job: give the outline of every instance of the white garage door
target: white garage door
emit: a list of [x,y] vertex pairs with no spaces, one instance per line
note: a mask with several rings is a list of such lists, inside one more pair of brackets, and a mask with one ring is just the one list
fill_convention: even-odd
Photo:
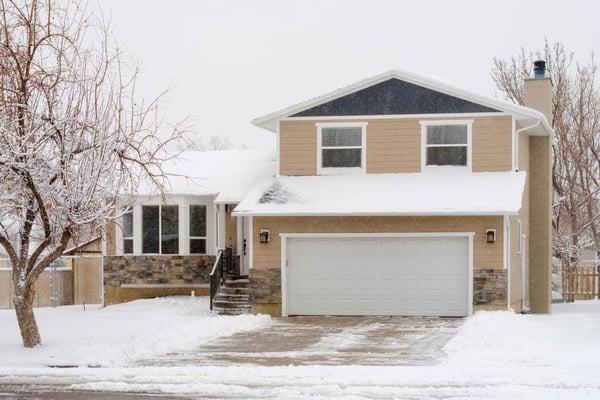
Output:
[[469,286],[468,237],[460,236],[439,237],[353,237],[337,238],[331,237],[287,238],[286,299],[287,315],[347,315],[464,316],[468,314]]

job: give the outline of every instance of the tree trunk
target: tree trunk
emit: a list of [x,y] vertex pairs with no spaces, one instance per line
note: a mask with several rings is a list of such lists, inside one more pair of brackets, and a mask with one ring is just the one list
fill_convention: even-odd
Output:
[[41,343],[41,338],[33,310],[33,304],[35,296],[35,287],[30,287],[29,289],[15,288],[15,296],[13,301],[24,347],[31,348],[36,346]]

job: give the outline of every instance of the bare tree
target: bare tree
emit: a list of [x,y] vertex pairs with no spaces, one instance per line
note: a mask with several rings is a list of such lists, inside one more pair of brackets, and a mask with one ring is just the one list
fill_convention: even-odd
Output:
[[146,104],[135,99],[136,68],[126,74],[122,56],[104,23],[86,11],[80,2],[73,0],[0,0],[0,242],[12,264],[15,309],[24,347],[35,347],[41,340],[33,309],[36,280],[44,269],[63,253],[69,241],[77,239],[82,227],[102,229],[106,221],[115,217],[115,197],[133,193],[140,181],[146,179],[161,187],[166,183],[159,163],[170,155],[164,151],[168,143],[179,138],[182,130],[180,125],[169,127],[162,133],[156,112],[160,97]]
[[564,265],[571,267],[577,265],[583,248],[594,247],[600,250],[600,94],[596,79],[598,71],[593,53],[584,64],[575,62],[573,54],[566,51],[562,43],[546,44],[540,52],[528,52],[522,48],[520,53],[509,60],[494,59],[492,77],[501,93],[509,100],[522,105],[524,101],[523,81],[530,76],[531,67],[534,59],[545,59],[549,75],[553,83],[553,105],[552,126],[555,132],[553,143],[553,186],[555,197],[555,203],[553,209],[553,248],[554,256],[561,259]]

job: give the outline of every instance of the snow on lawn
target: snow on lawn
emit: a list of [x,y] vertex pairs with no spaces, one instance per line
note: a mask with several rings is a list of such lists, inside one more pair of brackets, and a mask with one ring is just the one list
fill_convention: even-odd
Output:
[[0,375],[4,367],[74,366],[100,366],[104,367],[128,365],[138,360],[177,350],[192,348],[216,337],[265,326],[270,323],[270,317],[248,315],[233,317],[219,317],[210,314],[207,297],[188,297],[182,296],[141,300],[104,308],[98,305],[88,305],[85,311],[81,305],[52,308],[36,308],[35,312],[42,339],[42,345],[30,350],[22,347],[14,310],[0,310]]
[[[0,333],[0,383],[67,384],[73,390],[92,390],[181,394],[207,398],[344,399],[591,399],[600,399],[600,300],[554,305],[552,315],[520,315],[507,312],[479,312],[467,319],[456,335],[446,346],[447,357],[434,366],[322,366],[273,366],[236,365],[228,366],[184,365],[177,367],[126,367],[62,369],[34,368],[48,363],[48,359],[71,362],[79,356],[99,364],[116,365],[178,347],[200,345],[205,338],[228,334],[236,330],[268,325],[269,317],[211,317],[194,311],[197,299],[162,299],[88,311],[37,310],[47,344],[41,348],[27,351],[18,348],[18,342],[4,332]],[[65,336],[49,325],[65,326]],[[5,331],[7,318],[0,312]],[[21,368],[9,368],[16,362],[20,363]],[[82,327],[88,320],[91,325],[89,329]],[[147,353],[143,348],[154,348]],[[176,341],[168,346],[163,343]]]

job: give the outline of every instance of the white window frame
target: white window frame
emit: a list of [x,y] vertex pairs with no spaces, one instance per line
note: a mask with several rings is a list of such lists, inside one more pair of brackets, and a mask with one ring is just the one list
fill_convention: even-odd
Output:
[[[366,172],[366,133],[368,122],[345,122],[341,123],[316,123],[317,131],[317,175],[338,175],[361,174]],[[361,148],[361,167],[352,167],[348,168],[340,167],[322,167],[322,151],[331,147],[322,147],[322,128],[346,128],[350,127],[360,127],[362,132],[361,139],[361,146],[335,147],[337,149]]]
[[[187,217],[188,221],[188,237],[187,237],[189,252],[190,254],[199,255],[203,255],[208,253],[208,232],[209,228],[208,223],[208,212],[209,210],[206,204],[195,203],[191,203],[187,205],[188,209]],[[191,206],[203,206],[205,210],[205,236],[192,236],[190,231],[191,227]],[[205,240],[205,253],[191,253],[191,240]],[[218,230],[217,232],[217,239],[218,237]]]
[[[163,205],[177,205],[179,210],[179,252],[176,254],[164,254],[165,256],[186,255],[190,255],[189,238],[190,240],[189,223],[189,205],[202,205],[206,206],[207,229],[205,238],[206,242],[206,255],[215,255],[217,250],[216,226],[217,220],[215,213],[216,209],[213,196],[181,195],[167,195],[166,198],[159,196],[138,196],[134,204],[122,202],[118,205],[122,209],[130,208],[133,212],[133,253],[123,254],[123,221],[121,217],[115,224],[115,254],[120,256],[125,255],[133,256],[158,255],[158,253],[142,253],[142,242],[143,238],[142,225],[142,206]],[[197,252],[192,255],[202,255]]]
[[[133,209],[128,209],[130,210],[126,212],[122,215],[121,219],[122,223],[122,237],[120,241],[122,248],[123,254],[134,254],[135,251],[134,246],[135,241],[134,238],[134,227],[135,221]],[[129,236],[125,235],[125,223],[124,221],[125,215],[131,215],[132,223],[131,222],[132,228],[131,235]],[[131,244],[132,252],[130,253],[126,253],[125,250],[125,242],[126,240],[130,240],[132,245]]]
[[[141,206],[142,211],[141,214],[140,225],[143,229],[144,222],[143,217],[143,207],[158,207],[158,253],[143,253],[143,247],[144,243],[143,242],[144,238],[142,233],[141,241],[142,255],[167,255],[172,256],[176,255],[181,254],[181,245],[182,247],[181,238],[182,238],[181,231],[181,216],[182,218],[181,208],[178,204],[174,203],[168,203],[164,204],[145,204]],[[178,231],[177,235],[178,245],[178,249],[177,253],[171,253],[165,254],[162,250],[162,213],[163,207],[177,207],[177,213]]]
[[[472,172],[472,130],[473,120],[431,120],[429,121],[420,121],[421,129],[421,172],[432,171],[438,172],[449,171],[463,171]],[[437,145],[431,146],[427,144],[427,128],[430,126],[439,126],[442,125],[467,125],[467,145],[466,165],[462,166],[457,166],[451,165],[445,166],[427,165],[427,147],[462,147],[465,145]]]

